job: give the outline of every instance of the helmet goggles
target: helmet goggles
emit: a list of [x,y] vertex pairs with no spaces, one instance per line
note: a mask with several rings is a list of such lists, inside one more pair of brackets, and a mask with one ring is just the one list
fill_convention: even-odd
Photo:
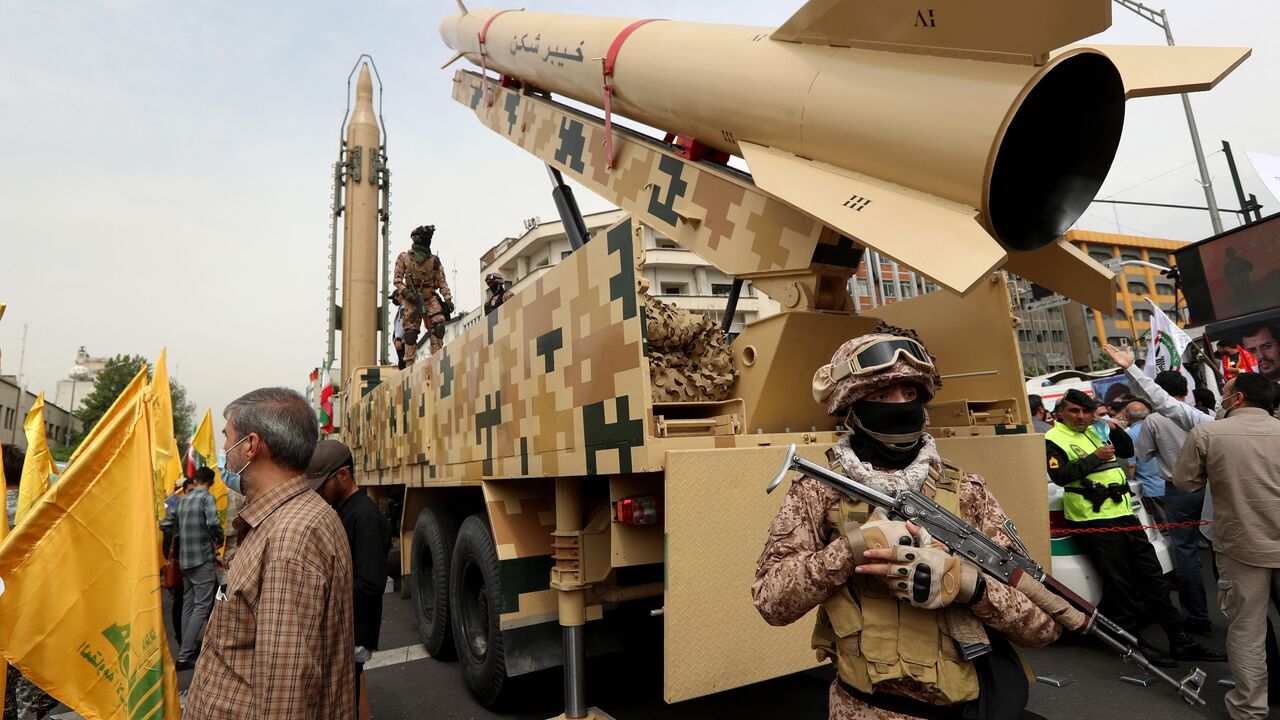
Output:
[[923,370],[936,370],[933,361],[923,345],[909,338],[896,337],[877,341],[860,350],[847,361],[831,367],[831,379],[836,382],[848,376],[859,376],[869,374],[893,366],[901,359]]

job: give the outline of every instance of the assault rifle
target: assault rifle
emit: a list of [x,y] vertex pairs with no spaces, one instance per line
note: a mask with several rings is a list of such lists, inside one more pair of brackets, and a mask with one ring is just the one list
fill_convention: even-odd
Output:
[[1181,680],[1177,680],[1155,667],[1138,650],[1138,640],[1118,625],[1099,613],[1096,608],[1046,572],[1042,566],[1023,551],[1006,549],[922,493],[907,490],[893,497],[797,456],[792,443],[778,475],[768,484],[767,492],[773,492],[789,472],[795,471],[829,486],[852,498],[883,509],[891,519],[911,522],[924,529],[948,548],[950,553],[967,559],[989,576],[1018,589],[1060,624],[1068,629],[1095,636],[1130,662],[1176,688],[1180,696],[1191,705],[1206,705],[1200,695],[1206,676],[1203,670],[1195,668]]

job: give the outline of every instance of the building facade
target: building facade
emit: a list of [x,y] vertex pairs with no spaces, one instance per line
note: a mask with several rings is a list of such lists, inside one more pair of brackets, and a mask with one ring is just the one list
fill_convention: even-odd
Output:
[[867,313],[874,308],[938,290],[936,285],[907,267],[868,249],[854,276],[850,278],[848,289],[858,313]]
[[[1149,296],[1171,317],[1175,317],[1174,285],[1158,269],[1137,265],[1119,265],[1115,307],[1101,314],[1016,276],[1008,275],[1011,307],[1019,320],[1017,335],[1027,374],[1032,375],[1074,368],[1086,369],[1100,360],[1102,343],[1143,346],[1152,315],[1144,299]],[[701,312],[719,324],[733,279],[651,228],[645,227],[645,262],[642,274],[650,281],[650,294],[685,309]],[[507,238],[488,250],[480,259],[481,298],[488,294],[482,279],[490,272],[501,273],[512,292],[518,292],[571,254],[572,250],[560,222],[538,222],[536,218],[526,221],[524,234]],[[937,285],[908,268],[869,249],[847,287],[858,313],[873,314],[875,308],[938,290]],[[1065,238],[1098,262],[1113,265],[1133,260],[1173,268],[1173,251],[1185,244],[1179,241],[1071,229]],[[748,323],[779,311],[777,302],[754,290],[749,282],[744,285],[729,334],[737,334]],[[478,307],[450,322],[445,338],[446,343],[480,321],[484,311]],[[621,209],[585,216],[589,232],[594,235],[627,216]]]
[[[651,295],[682,308],[705,315],[718,324],[722,322],[726,300],[730,294],[733,280],[706,261],[651,228],[643,226],[645,255],[642,274],[649,282]],[[483,255],[478,279],[482,285],[481,298],[487,295],[482,279],[492,272],[498,272],[503,276],[512,292],[518,293],[571,254],[572,250],[561,222],[540,222],[526,221],[526,231],[518,237],[506,238]],[[738,334],[745,325],[779,311],[779,303],[756,291],[750,282],[745,282],[729,330],[730,335]],[[621,209],[584,216],[588,231],[594,236],[627,216]],[[457,335],[481,319],[482,308],[467,313],[446,332],[446,340]]]
[[67,378],[60,380],[57,384],[54,400],[58,406],[69,409],[73,413],[79,410],[85,398],[93,389],[97,376],[105,369],[110,357],[90,357],[82,345],[77,353],[75,363],[69,371]]
[[[15,447],[25,453],[27,442],[23,427],[25,417],[37,400],[37,394],[21,388],[15,376],[0,376],[0,444]],[[45,431],[49,447],[67,444],[74,430],[80,428],[80,422],[69,412],[46,396],[44,410]]]
[[1143,262],[1170,268],[1176,267],[1173,252],[1187,244],[1181,241],[1090,231],[1073,230],[1068,232],[1067,239],[1097,262],[1115,267],[1119,264],[1115,291],[1115,307],[1109,312],[1096,312],[1077,303],[1069,303],[1064,308],[1075,367],[1087,367],[1100,357],[1101,344],[1145,346],[1152,313],[1144,298],[1150,297],[1156,305],[1180,326],[1185,326],[1185,313],[1175,310],[1175,287],[1173,281],[1154,268],[1133,264],[1120,263]]

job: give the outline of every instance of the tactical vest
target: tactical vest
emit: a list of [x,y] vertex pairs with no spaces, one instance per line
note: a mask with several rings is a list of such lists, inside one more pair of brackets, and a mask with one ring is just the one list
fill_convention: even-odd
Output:
[[439,257],[432,254],[420,262],[415,259],[413,251],[405,252],[406,258],[404,269],[406,287],[409,292],[418,291],[424,298],[430,295],[438,289],[435,284],[436,272],[440,265]]
[[[957,643],[948,632],[944,610],[925,610],[896,599],[880,579],[856,575],[820,606],[811,642],[819,660],[833,659],[841,681],[865,693],[873,693],[878,683],[908,678],[936,689],[950,705],[977,699],[979,692],[979,681],[973,664],[963,658]],[[958,515],[959,495],[963,475],[956,467],[945,464],[942,475],[931,469],[928,483],[934,486],[934,499],[944,508]],[[839,508],[830,513],[829,523],[840,535],[846,522],[862,524],[869,517],[869,507],[864,503],[842,498]]]
[[[1063,512],[1068,520],[1079,522],[1122,517],[1132,514],[1129,495],[1128,473],[1116,458],[1101,465],[1082,481],[1073,482],[1064,487]],[[1099,438],[1091,426],[1083,432],[1077,432],[1064,422],[1057,422],[1045,435],[1046,439],[1061,449],[1073,463],[1088,456],[1105,443]]]

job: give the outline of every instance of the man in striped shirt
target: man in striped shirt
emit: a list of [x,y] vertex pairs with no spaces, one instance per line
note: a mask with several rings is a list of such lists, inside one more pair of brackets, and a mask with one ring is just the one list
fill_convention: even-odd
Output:
[[169,513],[161,523],[162,531],[177,528],[179,564],[183,572],[182,640],[175,667],[179,670],[191,669],[200,646],[204,628],[212,610],[217,585],[216,548],[222,544],[224,537],[223,529],[218,519],[215,500],[209,491],[215,476],[210,468],[204,467],[195,472],[194,487],[183,496],[175,512]]

